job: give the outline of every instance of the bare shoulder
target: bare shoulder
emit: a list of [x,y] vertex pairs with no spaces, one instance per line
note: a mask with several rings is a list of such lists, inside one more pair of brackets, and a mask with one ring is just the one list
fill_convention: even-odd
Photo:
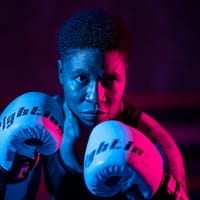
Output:
[[142,112],[140,118],[138,122],[138,129],[143,133],[149,137],[151,139],[156,142],[160,142],[163,141],[164,143],[165,139],[174,143],[174,141],[171,135],[170,134],[163,125],[159,124],[161,123],[159,122],[151,116],[145,112]]
[[160,145],[166,157],[168,164],[169,168],[169,172],[176,178],[185,190],[186,191],[185,167],[183,157],[181,152],[176,142],[171,135],[166,129],[163,125],[162,125],[155,119],[148,114],[144,112],[143,111],[138,122],[138,126],[137,128],[149,138]]

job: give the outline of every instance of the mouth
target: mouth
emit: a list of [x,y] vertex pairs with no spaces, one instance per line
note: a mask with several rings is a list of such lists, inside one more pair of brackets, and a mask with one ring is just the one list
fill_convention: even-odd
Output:
[[108,112],[103,110],[88,110],[84,111],[81,113],[84,118],[90,121],[98,121],[102,119],[107,118]]
[[88,110],[81,113],[91,115],[97,116],[100,115],[108,114],[108,112],[107,111],[99,110]]
[[84,110],[86,111],[82,111],[81,114],[82,117],[81,117],[84,122],[85,123],[89,125],[89,126],[93,125],[92,126],[97,123],[105,120],[108,118],[108,111],[98,110]]

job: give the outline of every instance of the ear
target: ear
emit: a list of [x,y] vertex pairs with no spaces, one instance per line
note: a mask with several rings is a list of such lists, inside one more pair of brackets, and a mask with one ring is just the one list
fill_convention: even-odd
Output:
[[62,86],[63,82],[62,76],[63,68],[63,64],[61,60],[59,60],[61,59],[57,60],[58,71],[58,75],[59,81],[61,84]]

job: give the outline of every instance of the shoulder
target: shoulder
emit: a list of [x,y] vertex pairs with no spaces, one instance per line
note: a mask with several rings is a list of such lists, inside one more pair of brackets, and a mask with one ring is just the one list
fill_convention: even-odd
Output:
[[131,126],[136,127],[138,126],[138,122],[140,118],[142,111],[142,109],[135,105],[125,100],[122,101],[123,105],[122,105],[120,110],[119,111],[117,116],[116,119],[125,123]]
[[157,120],[153,117],[148,114],[149,113],[143,112],[142,111],[140,118],[138,122],[138,129],[154,141],[157,142],[159,141],[160,142],[166,143],[166,138],[167,140],[172,142],[173,140],[171,136],[165,127]]
[[164,126],[162,125],[155,119],[148,114],[144,112],[142,112],[141,116],[138,122],[138,130],[139,130],[144,134],[153,142],[159,145],[161,149],[165,156],[167,162],[168,168],[169,173],[173,175],[183,187],[186,191],[186,189],[185,166],[182,154],[176,142],[172,136]]

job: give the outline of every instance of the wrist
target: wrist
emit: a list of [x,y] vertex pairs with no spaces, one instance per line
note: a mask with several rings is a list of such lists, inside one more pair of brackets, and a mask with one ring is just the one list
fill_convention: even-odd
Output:
[[40,154],[36,153],[34,158],[30,158],[16,153],[10,170],[9,171],[5,169],[1,166],[0,167],[0,182],[3,183],[10,183],[8,184],[18,183],[26,179],[30,171],[31,170],[36,166],[39,160],[39,155]]
[[154,196],[153,195],[153,200],[161,200],[159,199],[168,200],[188,200],[188,198],[184,191],[182,189],[179,183],[172,175],[165,173],[164,174],[161,183],[161,184],[158,190]]

